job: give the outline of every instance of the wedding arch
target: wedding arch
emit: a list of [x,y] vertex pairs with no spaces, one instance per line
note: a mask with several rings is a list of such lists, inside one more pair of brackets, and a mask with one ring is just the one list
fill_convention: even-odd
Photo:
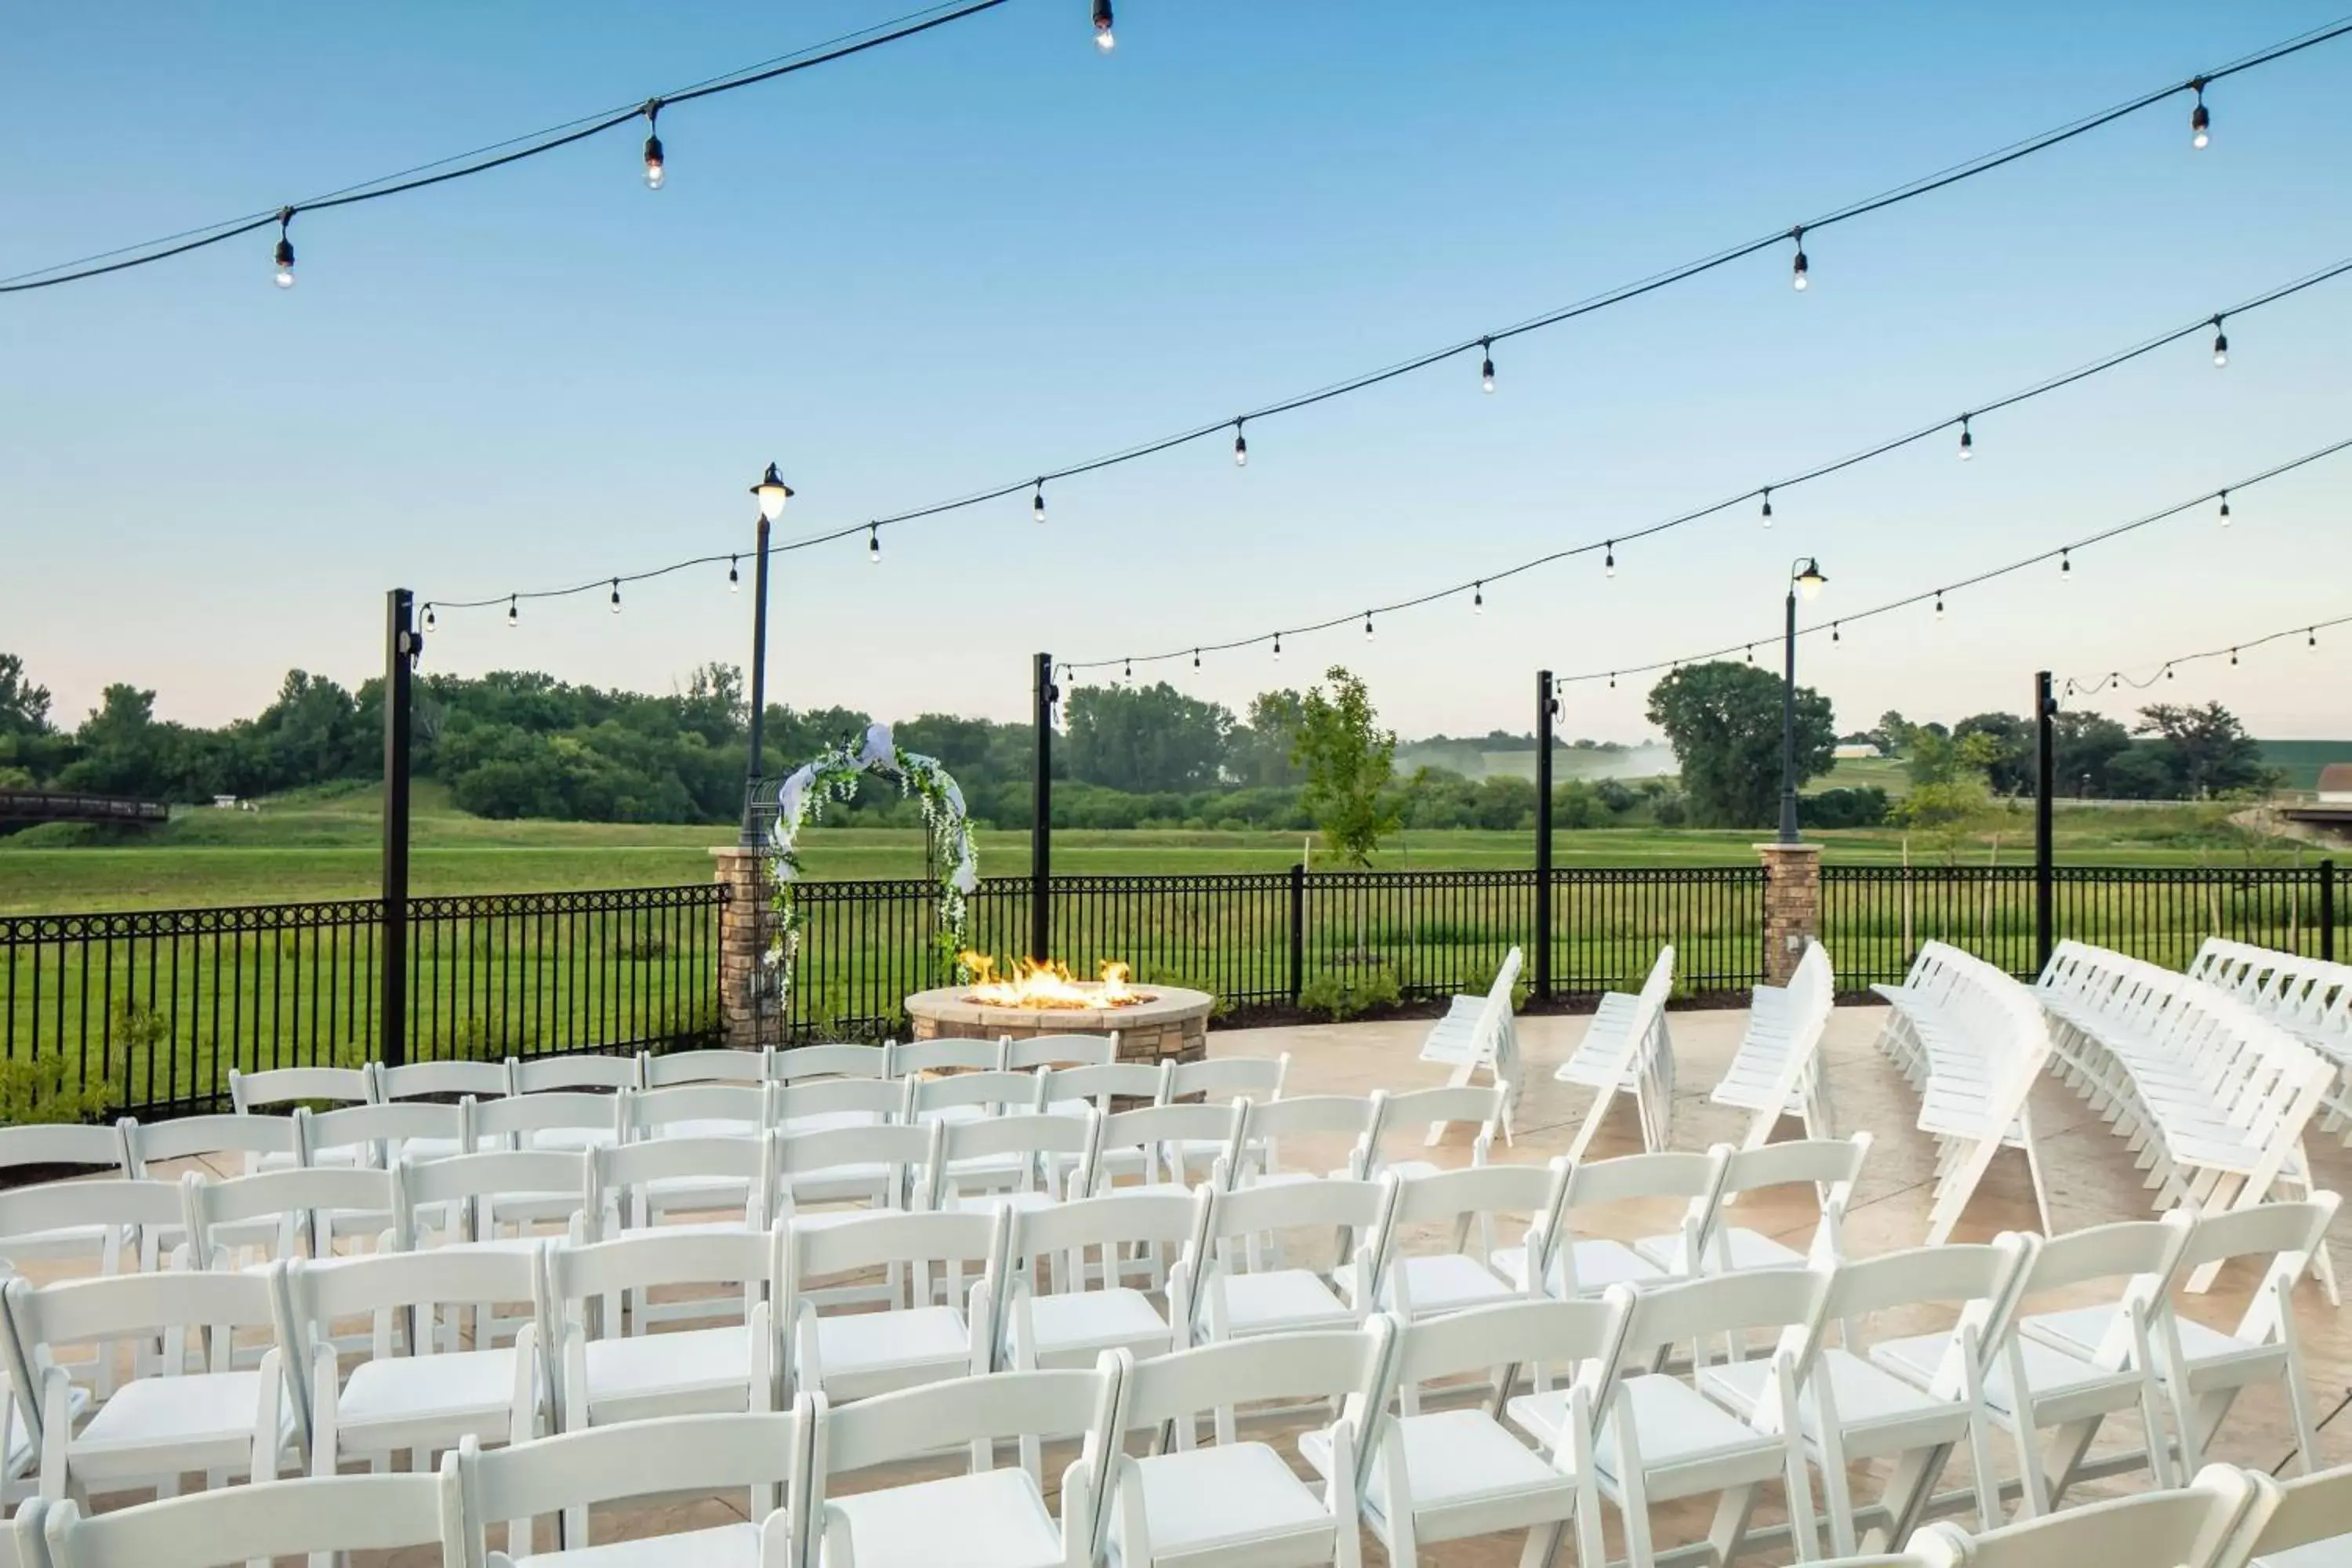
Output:
[[829,748],[786,777],[779,788],[776,815],[769,843],[775,921],[767,955],[779,1009],[787,1005],[804,918],[797,896],[803,870],[797,847],[801,829],[821,816],[825,801],[852,799],[866,774],[896,780],[902,795],[919,802],[939,877],[936,946],[959,982],[967,977],[959,955],[968,948],[969,898],[978,885],[975,850],[961,788],[938,759],[898,747],[887,724],[870,725],[859,742]]

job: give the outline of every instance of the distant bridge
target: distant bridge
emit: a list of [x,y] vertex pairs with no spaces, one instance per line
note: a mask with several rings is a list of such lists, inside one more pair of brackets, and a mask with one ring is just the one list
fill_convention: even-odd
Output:
[[171,808],[166,803],[75,791],[0,789],[0,826],[11,826],[48,822],[107,822],[145,826],[168,822]]

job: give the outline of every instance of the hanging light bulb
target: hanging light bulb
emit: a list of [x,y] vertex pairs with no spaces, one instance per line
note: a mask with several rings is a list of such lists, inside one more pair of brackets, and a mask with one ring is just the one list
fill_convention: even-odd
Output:
[[1234,464],[1238,467],[1246,466],[1247,460],[1247,447],[1243,426],[1244,422],[1237,418],[1234,422],[1235,436],[1233,451]]
[[1612,579],[1616,574],[1616,564],[1613,553],[1613,540],[1607,543],[1604,563],[1604,575]]
[[774,463],[770,462],[761,479],[751,489],[763,519],[771,523],[778,522],[785,510],[786,504],[794,493],[782,479]]
[[1131,658],[1123,661],[1123,678],[1132,679],[1132,666]]
[[2231,665],[2236,668],[2239,664],[2239,650],[2233,647],[2231,651]]
[[1790,232],[1790,237],[1797,247],[1792,266],[1792,287],[1796,291],[1804,292],[1809,288],[1809,261],[1802,246],[1803,226],[1796,226]]
[[2307,650],[2313,652],[2316,651],[2315,627],[2307,629]]
[[2212,355],[2213,363],[2216,368],[2226,367],[2228,361],[2228,340],[2223,330],[2223,318],[2218,314],[2212,320],[2217,331],[2213,342]]
[[1942,591],[1938,590],[1936,595],[1934,605],[1934,613],[1937,626],[1943,624],[1946,613]]
[[2218,516],[2225,527],[2229,524],[2231,515],[2227,489],[2220,491]]
[[2062,548],[2061,556],[2061,567],[2062,578],[2071,581],[2071,562],[2070,548]]
[[1770,498],[1772,487],[1767,486],[1763,489],[1760,513],[1764,528],[1771,528],[1774,512]]
[[1754,664],[1753,652],[1753,644],[1746,646],[1746,661],[1750,665]]
[[2205,79],[2200,78],[2190,83],[2197,96],[2190,119],[2192,148],[2201,150],[2208,146],[2210,140],[2210,115],[2202,97],[2206,83]]
[[612,585],[609,602],[609,608],[612,614],[618,615],[622,607],[618,579],[612,579]]
[[1481,346],[1485,353],[1481,370],[1481,384],[1483,392],[1491,395],[1496,391],[1496,371],[1491,353],[1491,338],[1482,338]]
[[1617,685],[1616,679],[1616,672],[1611,671],[1609,678],[1609,684],[1610,689],[1615,689]]
[[438,625],[434,605],[429,602],[424,606],[422,620],[423,629],[428,632],[435,630]]
[[509,630],[517,629],[519,626],[519,616],[516,595],[510,595],[506,622]]
[[728,582],[730,593],[740,593],[740,574],[738,568],[738,556],[730,555],[730,563],[728,577]]
[[1832,622],[1832,644],[1842,642],[1841,626],[1842,623]]
[[1364,629],[1364,637],[1367,643],[1374,639],[1374,628],[1371,612],[1368,610],[1365,616]]
[[1277,632],[1275,636],[1273,643],[1272,653],[1273,659],[1276,662],[1280,660],[1282,652],[1280,634]]
[[663,188],[666,179],[663,144],[657,134],[657,116],[663,101],[657,98],[647,101],[643,110],[647,121],[648,132],[643,150],[644,177],[647,189],[656,191]]
[[1961,419],[1962,429],[1960,434],[1958,445],[1958,456],[1961,461],[1970,460],[1973,455],[1973,443],[1969,416],[1964,415]]
[[1113,50],[1116,42],[1113,30],[1113,10],[1111,0],[1093,0],[1092,19],[1096,44],[1099,51],[1108,54]]
[[1033,499],[1033,521],[1042,525],[1046,520],[1045,501],[1043,492],[1043,480],[1041,477],[1035,482],[1035,489]]
[[1201,668],[1201,650],[1197,647],[1193,650],[1192,660],[1192,667],[1196,669]]
[[1483,615],[1484,605],[1483,593],[1483,580],[1474,584],[1474,613]]
[[2172,666],[2168,664],[2163,668],[2166,680],[2171,680],[2175,679],[2175,673]]
[[273,254],[274,279],[277,287],[282,289],[291,289],[295,283],[295,253],[288,232],[295,209],[286,206],[278,216],[281,232]]
[[869,539],[868,554],[869,563],[879,565],[881,559],[881,549],[878,538],[878,526],[869,523]]

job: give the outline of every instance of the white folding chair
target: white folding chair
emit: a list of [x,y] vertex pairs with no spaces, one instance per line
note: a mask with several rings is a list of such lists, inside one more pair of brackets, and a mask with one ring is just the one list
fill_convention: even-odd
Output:
[[1024,1038],[1010,1037],[1005,1041],[1002,1062],[1005,1069],[1017,1071],[1106,1066],[1118,1063],[1118,1033],[1115,1031],[1099,1035],[1054,1033]]
[[[1394,1563],[1414,1563],[1423,1546],[1509,1531],[1529,1531],[1523,1563],[1549,1563],[1569,1521],[1579,1523],[1579,1563],[1595,1568],[1606,1563],[1591,1446],[1595,1410],[1616,1363],[1633,1297],[1619,1289],[1603,1300],[1512,1302],[1419,1324],[1397,1336],[1389,1386],[1412,1385],[1424,1401],[1475,1392],[1477,1402],[1411,1415],[1381,1413],[1359,1463],[1364,1521]],[[1549,1456],[1531,1450],[1496,1416],[1509,1390],[1494,1383],[1532,1367],[1559,1370],[1567,1383],[1563,1443]],[[1303,1455],[1329,1479],[1330,1447],[1325,1433],[1310,1432],[1300,1441]],[[1467,1387],[1455,1380],[1474,1371],[1491,1378]]]
[[[1118,1363],[1108,1359],[1100,1369],[1011,1372],[903,1390],[839,1407],[818,1405],[803,1517],[812,1535],[802,1560],[857,1568],[939,1568],[944,1564],[1021,1564],[1042,1568],[1088,1568],[1095,1561],[1101,1445],[1116,1407]],[[962,1473],[840,1496],[832,1495],[835,1478],[935,1454],[950,1445],[969,1447],[971,1467]],[[1084,1434],[1083,1448],[1061,1477],[1058,1516],[1045,1503],[1038,1465],[1044,1440]],[[1007,1437],[1017,1439],[1024,1459],[1016,1468],[995,1468],[992,1449]],[[771,1539],[790,1525],[771,1524]]]
[[[1276,1568],[1318,1563],[1360,1568],[1358,1436],[1373,1416],[1395,1333],[1390,1319],[1376,1314],[1360,1330],[1299,1333],[1213,1344],[1139,1363],[1114,1352],[1120,1365],[1118,1409],[1103,1451],[1111,1471],[1105,1487],[1104,1532],[1122,1568],[1182,1563],[1188,1568]],[[1329,1479],[1318,1489],[1302,1481],[1272,1446],[1234,1438],[1229,1411],[1254,1401],[1332,1400],[1341,1407],[1328,1432]],[[1139,1430],[1155,1434],[1154,1450],[1139,1457],[1124,1451],[1123,1436]],[[1196,1447],[1199,1416],[1217,1412],[1218,1440],[1209,1447]],[[1171,1430],[1173,1447],[1160,1447],[1157,1436]]]
[[96,1126],[58,1123],[0,1127],[0,1170],[17,1169],[29,1165],[71,1165],[84,1168],[84,1173],[129,1174],[128,1155],[120,1124]]
[[[2216,1330],[2182,1315],[2177,1297],[2168,1295],[2152,1304],[2158,1375],[2170,1406],[2184,1469],[2196,1468],[2239,1393],[2252,1383],[2281,1382],[2299,1453],[2299,1473],[2308,1474],[2314,1460],[2316,1426],[2293,1304],[2294,1289],[2336,1212],[2336,1194],[2323,1193],[2305,1202],[2269,1204],[2199,1219],[2183,1247],[2178,1279],[2188,1287],[2200,1270],[2235,1259],[2265,1260],[2244,1312],[2231,1330]],[[2082,1358],[2099,1358],[2121,1327],[2123,1308],[2111,1304],[2026,1317],[2018,1330],[2030,1339]]]
[[909,1078],[904,1080],[906,1098],[901,1119],[908,1121],[959,1121],[1036,1110],[1041,1104],[1042,1078],[1038,1074],[988,1069],[961,1072],[938,1078]]
[[[1705,1153],[1664,1151],[1580,1163],[1570,1170],[1561,1201],[1559,1232],[1540,1289],[1561,1300],[1593,1293],[1617,1283],[1639,1284],[1672,1275],[1694,1275],[1701,1241],[1715,1218],[1733,1150],[1720,1143]],[[1680,1199],[1684,1208],[1662,1263],[1647,1248],[1600,1236],[1577,1236],[1572,1215],[1584,1209],[1627,1203]],[[1498,1272],[1522,1290],[1530,1288],[1525,1249],[1498,1248],[1494,1260]]]
[[[0,1192],[0,1272],[16,1262],[76,1257],[95,1250],[98,1278],[131,1271],[152,1272],[160,1266],[162,1238],[185,1231],[185,1201],[177,1183],[153,1180],[98,1179],[55,1182]],[[15,1479],[31,1455],[25,1442],[30,1428],[16,1422],[12,1406],[5,1411],[6,1435],[0,1442],[0,1480]],[[100,1345],[93,1369],[96,1392],[102,1397],[112,1389],[116,1358],[111,1346]]]
[[[784,1228],[779,1318],[787,1334],[788,1386],[843,1401],[990,1370],[1010,1215],[997,1214],[895,1212],[866,1215],[836,1226]],[[884,1269],[893,1298],[879,1310],[820,1313],[814,1293],[824,1278]],[[942,1281],[944,1302],[934,1297],[934,1277]]]
[[221,1268],[245,1265],[244,1253],[257,1247],[263,1263],[303,1255],[322,1256],[329,1252],[336,1216],[347,1216],[349,1230],[379,1236],[394,1227],[401,1204],[398,1180],[393,1171],[355,1166],[295,1167],[214,1181],[193,1170],[184,1174],[184,1227],[195,1264]]
[[[465,1099],[486,1100],[506,1098],[513,1092],[512,1058],[495,1061],[466,1060],[425,1061],[392,1067],[374,1063],[374,1098],[384,1104],[436,1098],[453,1103]],[[463,1152],[469,1146],[459,1145],[438,1150],[419,1145],[406,1152],[412,1160]]]
[[829,1078],[881,1079],[888,1077],[889,1047],[850,1043],[830,1043],[792,1047],[772,1053],[768,1065],[771,1081],[784,1083]]
[[924,1191],[915,1206],[937,1209],[1007,1206],[1020,1210],[1055,1205],[1074,1175],[1081,1189],[1088,1184],[1085,1175],[1094,1157],[1102,1118],[1081,1100],[1079,1116],[1037,1112],[939,1124],[941,1136],[937,1160],[925,1172]]
[[[394,1227],[394,1244],[401,1250],[462,1248],[533,1253],[551,1237],[533,1226],[542,1224],[561,1225],[562,1237],[577,1242],[590,1238],[598,1197],[587,1153],[543,1150],[502,1150],[454,1157],[399,1169],[401,1206]],[[500,1314],[492,1310],[475,1314],[470,1329],[473,1344],[483,1349],[521,1328],[529,1317]],[[446,1215],[437,1237],[431,1232],[427,1215]],[[500,1234],[501,1224],[511,1226],[510,1233]]]
[[1070,1195],[1084,1196],[1113,1189],[1119,1176],[1133,1174],[1140,1186],[1190,1189],[1189,1166],[1200,1163],[1200,1151],[1220,1151],[1207,1164],[1212,1171],[1221,1161],[1229,1176],[1238,1156],[1248,1102],[1239,1101],[1230,1105],[1170,1103],[1116,1112],[1102,1119],[1097,1142],[1091,1192],[1075,1192]]
[[837,1077],[799,1079],[779,1084],[774,1107],[774,1124],[783,1134],[793,1135],[852,1126],[869,1126],[897,1120],[905,1104],[905,1086],[898,1080],[863,1077]]
[[[1520,948],[1511,947],[1486,993],[1477,995],[1459,994],[1450,998],[1448,1011],[1425,1038],[1418,1059],[1451,1066],[1450,1086],[1468,1085],[1480,1069],[1486,1070],[1503,1097],[1501,1121],[1507,1143],[1513,1140],[1511,1117],[1521,1084],[1521,1067],[1516,1037],[1512,995],[1524,962]],[[1425,1144],[1434,1147],[1443,1138],[1445,1122],[1433,1121],[1428,1129]]]
[[[2006,1234],[1992,1243],[1918,1247],[1837,1265],[1820,1322],[1858,1325],[1875,1313],[1916,1308],[1958,1309],[1950,1350],[1925,1388],[1878,1365],[1861,1343],[1819,1344],[1812,1352],[1798,1414],[1806,1451],[1822,1476],[1833,1553],[1853,1554],[1856,1520],[1848,1481],[1849,1465],[1892,1457],[1895,1462],[1870,1514],[1884,1521],[1861,1543],[1868,1551],[1904,1538],[1916,1525],[1951,1451],[1964,1441],[1969,1447],[1980,1525],[1990,1527],[2001,1518],[1984,1392],[1985,1376],[2003,1352],[2017,1282],[2031,1258],[2034,1237]],[[1750,1419],[1775,1403],[1769,1367],[1753,1360],[1709,1366],[1699,1373],[1699,1386],[1714,1399]],[[1790,1276],[1793,1271],[1768,1269],[1719,1278],[1752,1281]]]
[[[1818,1550],[1805,1445],[1794,1420],[1832,1281],[1824,1265],[1614,1288],[1626,1308],[1616,1378],[1592,1391],[1601,1423],[1590,1449],[1593,1482],[1620,1511],[1632,1563],[1652,1566],[1651,1505],[1710,1493],[1719,1498],[1707,1541],[1715,1563],[1728,1563],[1742,1549],[1760,1488],[1774,1479],[1784,1484],[1798,1561],[1811,1561]],[[1523,1394],[1507,1402],[1507,1415],[1555,1456],[1575,1464],[1576,1388]],[[1735,1363],[1751,1397],[1727,1408],[1710,1379],[1722,1369],[1706,1364],[1703,1347],[1713,1338],[1741,1339],[1760,1329],[1777,1334],[1770,1356]],[[1690,1379],[1655,1369],[1684,1343],[1694,1347]]]
[[901,1079],[936,1073],[1001,1070],[1005,1045],[1004,1039],[944,1037],[927,1040],[895,1042],[889,1045],[888,1077]]
[[1504,1108],[1504,1091],[1497,1086],[1451,1085],[1384,1095],[1372,1125],[1360,1136],[1347,1170],[1331,1173],[1370,1178],[1390,1171],[1408,1179],[1434,1173],[1445,1168],[1423,1157],[1392,1158],[1394,1151],[1413,1149],[1412,1135],[1425,1124],[1439,1126],[1457,1121],[1474,1123],[1478,1129],[1471,1145],[1471,1164],[1486,1164]]
[[2283,1483],[2274,1510],[2263,1523],[2251,1548],[2250,1568],[2342,1568],[2352,1562],[2352,1465],[2299,1477]]
[[[543,1151],[576,1154],[621,1141],[625,1129],[629,1089],[603,1093],[585,1090],[551,1089],[475,1103],[472,1131],[480,1150]],[[601,1058],[555,1058],[567,1063],[608,1060]],[[518,1072],[530,1064],[517,1063]]]
[[1801,1118],[1808,1139],[1824,1140],[1835,1137],[1830,1088],[1822,1052],[1826,1028],[1833,1006],[1835,981],[1825,948],[1818,942],[1810,942],[1786,987],[1757,986],[1753,991],[1747,1024],[1733,1058],[1708,1098],[1713,1103],[1750,1112],[1750,1121],[1740,1145],[1744,1150],[1763,1147],[1784,1116]]
[[2089,1503],[2063,1512],[1970,1535],[1949,1521],[1930,1524],[1910,1538],[1906,1551],[1932,1568],[2069,1568],[2090,1561],[2164,1568],[2236,1568],[2244,1562],[2244,1549],[2277,1506],[2279,1488],[2266,1476],[2218,1465],[2203,1469],[2188,1488]]
[[[468,1441],[457,1457],[467,1522],[464,1568],[798,1568],[793,1555],[761,1556],[761,1531],[806,1488],[810,1424],[805,1405],[795,1410],[667,1416],[571,1432],[488,1452]],[[591,1508],[617,1501],[738,1489],[748,1491],[748,1519],[732,1519],[728,1503],[714,1503],[704,1511],[726,1522],[598,1546],[591,1541]],[[532,1552],[536,1519],[552,1515],[559,1519],[560,1543],[553,1552]],[[509,1520],[507,1553],[487,1549],[486,1523]]]
[[[1485,1165],[1399,1182],[1391,1211],[1390,1255],[1381,1266],[1371,1302],[1394,1313],[1407,1327],[1423,1318],[1532,1296],[1550,1263],[1569,1178],[1568,1162],[1558,1159],[1549,1165]],[[1407,1252],[1402,1238],[1407,1227],[1431,1228],[1450,1238],[1450,1244],[1433,1253]],[[1351,1304],[1368,1300],[1351,1271],[1339,1279]],[[1504,1254],[1513,1246],[1528,1263],[1515,1283]]]
[[646,1089],[627,1095],[621,1131],[625,1141],[673,1137],[721,1137],[757,1138],[772,1124],[774,1090],[766,1083],[698,1079]]
[[[1349,1152],[1350,1165],[1358,1150],[1370,1146],[1382,1118],[1386,1095],[1376,1089],[1370,1096],[1307,1095],[1250,1104],[1241,1138],[1242,1169],[1234,1174],[1237,1184],[1265,1184],[1321,1179],[1320,1171],[1330,1169],[1327,1163],[1303,1163],[1295,1159],[1286,1168],[1280,1146],[1291,1140],[1294,1155],[1298,1152],[1296,1141],[1306,1137],[1333,1140]],[[1348,1166],[1332,1173],[1345,1179]]]
[[[1172,1065],[1165,1095],[1169,1104],[1265,1102],[1281,1099],[1290,1059],[1287,1052],[1270,1058],[1216,1057]],[[1178,1180],[1190,1182],[1195,1169],[1204,1174],[1219,1159],[1230,1159],[1233,1152],[1215,1133],[1178,1139],[1167,1150]]]
[[[1196,1336],[1209,1342],[1305,1330],[1360,1328],[1380,1291],[1380,1267],[1389,1252],[1392,1211],[1399,1184],[1393,1177],[1376,1182],[1338,1179],[1238,1187],[1214,1183],[1201,1243],[1169,1289],[1189,1294]],[[1328,1262],[1316,1260],[1324,1248],[1328,1237]]]
[[[1869,1132],[1857,1132],[1852,1139],[1804,1140],[1745,1147],[1729,1155],[1712,1214],[1702,1227],[1700,1245],[1692,1250],[1685,1231],[1646,1237],[1633,1245],[1641,1257],[1668,1272],[1730,1272],[1744,1268],[1798,1266],[1814,1258],[1843,1258],[1842,1226],[1873,1141]],[[1811,1185],[1818,1194],[1819,1216],[1813,1236],[1801,1248],[1758,1230],[1728,1224],[1738,1199],[1748,1194],[1798,1184]]]
[[1569,1150],[1570,1159],[1581,1160],[1596,1137],[1617,1094],[1629,1093],[1636,1098],[1644,1147],[1655,1152],[1672,1146],[1673,1053],[1664,1008],[1673,986],[1675,949],[1663,945],[1638,994],[1605,993],[1577,1046],[1555,1072],[1555,1080],[1591,1089],[1595,1095]]
[[[1119,1347],[1140,1358],[1191,1345],[1189,1289],[1171,1281],[1164,1311],[1146,1292],[1121,1284],[1121,1261],[1128,1249],[1171,1248],[1190,1256],[1197,1247],[1208,1195],[1155,1191],[1118,1193],[1013,1213],[997,1363],[1013,1370],[1092,1366],[1102,1352]],[[1042,1263],[1046,1289],[1039,1290],[1036,1279]]]
[[641,1053],[641,1088],[649,1090],[667,1087],[698,1083],[727,1083],[756,1085],[771,1079],[773,1047],[764,1047],[755,1050],[708,1048],[658,1054],[651,1052]]
[[[287,1386],[281,1355],[272,1344],[254,1370],[236,1370],[231,1358],[238,1331],[274,1331],[273,1291],[264,1274],[171,1269],[155,1273],[69,1281],[37,1288],[20,1278],[8,1280],[5,1294],[13,1382],[39,1404],[40,1493],[51,1500],[145,1485],[172,1496],[184,1472],[205,1471],[212,1485],[237,1472],[268,1479],[299,1450],[304,1436],[294,1391]],[[55,1352],[71,1345],[158,1337],[163,1343],[159,1366],[122,1384],[76,1428],[71,1373]]]
[[613,1093],[644,1087],[641,1058],[635,1054],[616,1055],[590,1052],[507,1058],[513,1095],[528,1095],[572,1091],[602,1091]]
[[[460,1317],[507,1303],[529,1309],[538,1296],[537,1263],[530,1252],[444,1249],[285,1264],[278,1283],[278,1342],[288,1362],[302,1380],[309,1415],[311,1474],[331,1477],[346,1458],[362,1457],[381,1472],[397,1453],[412,1454],[412,1469],[429,1469],[431,1456],[471,1436],[484,1442],[518,1443],[540,1436],[546,1401],[537,1330],[526,1321],[510,1347],[469,1349],[460,1339]],[[357,1316],[369,1320],[365,1358],[342,1374],[332,1325]]]
[[56,1503],[39,1520],[50,1568],[226,1568],[305,1554],[315,1566],[343,1560],[342,1553],[434,1548],[444,1563],[464,1563],[457,1473],[447,1472],[392,1476],[365,1475],[264,1482],[87,1516],[72,1500]]
[[[775,1409],[777,1344],[772,1314],[775,1244],[770,1233],[647,1230],[601,1242],[551,1246],[541,1252],[543,1333],[558,1373],[556,1406],[559,1428],[565,1431],[656,1415]],[[624,1334],[616,1312],[591,1312],[592,1304],[684,1286],[719,1286],[727,1293],[697,1300],[698,1311],[675,1316],[736,1321],[649,1334],[641,1318]]]
[[[268,1069],[247,1074],[232,1068],[229,1076],[230,1102],[236,1115],[288,1114],[278,1110],[312,1101],[327,1107],[367,1104],[374,1099],[374,1082],[371,1068],[302,1067]],[[295,1162],[268,1152],[255,1152],[248,1163],[247,1173],[279,1168]],[[320,1150],[316,1163],[348,1163],[357,1155],[355,1151],[327,1145]]]

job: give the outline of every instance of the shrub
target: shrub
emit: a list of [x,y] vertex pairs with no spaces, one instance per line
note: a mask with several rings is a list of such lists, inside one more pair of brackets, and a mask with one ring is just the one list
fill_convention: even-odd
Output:
[[100,1121],[112,1109],[117,1098],[114,1086],[105,1081],[70,1082],[74,1062],[63,1053],[50,1056],[0,1061],[0,1125],[43,1123],[78,1123]]
[[1401,999],[1401,985],[1395,972],[1384,962],[1377,961],[1353,965],[1339,965],[1322,972],[1302,987],[1298,1005],[1309,1015],[1343,1022],[1374,1008],[1395,1005]]
[[1826,829],[1883,826],[1889,816],[1889,799],[1885,790],[1877,786],[1831,788],[1800,798],[1800,818],[1805,826]]

